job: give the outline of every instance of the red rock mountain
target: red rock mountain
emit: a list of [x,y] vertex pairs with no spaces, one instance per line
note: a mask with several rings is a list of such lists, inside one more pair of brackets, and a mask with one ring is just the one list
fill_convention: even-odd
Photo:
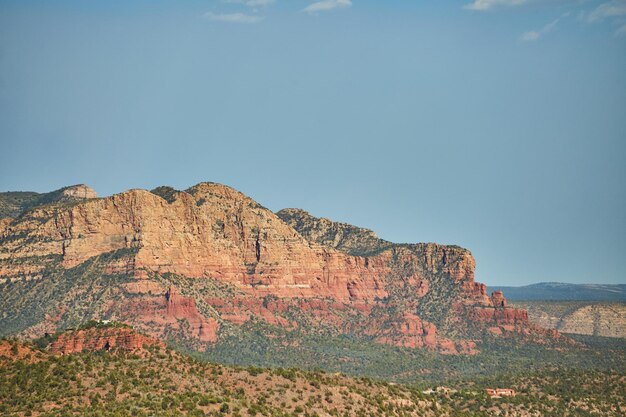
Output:
[[549,333],[529,325],[526,311],[508,307],[502,292],[489,296],[485,285],[474,281],[475,261],[468,249],[435,244],[395,244],[379,239],[372,231],[311,216],[302,210],[288,209],[275,214],[229,186],[203,182],[182,192],[164,186],[151,191],[133,190],[100,199],[89,189],[63,191],[71,200],[47,202],[0,221],[0,278],[5,296],[0,302],[0,327],[32,336],[91,319],[110,318],[132,324],[148,334],[163,337],[182,337],[199,350],[219,341],[223,333],[247,323],[260,321],[280,328],[310,332],[320,328],[336,334],[354,334],[377,342],[408,347],[424,347],[451,354],[476,352],[476,340],[483,334],[503,336],[514,334],[542,339]]

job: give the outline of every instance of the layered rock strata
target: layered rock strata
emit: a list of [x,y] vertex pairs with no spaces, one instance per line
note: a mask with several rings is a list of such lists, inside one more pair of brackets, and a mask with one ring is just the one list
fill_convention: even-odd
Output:
[[53,342],[48,346],[48,350],[53,353],[63,355],[87,351],[91,352],[98,351],[120,351],[141,354],[148,348],[153,347],[159,347],[164,348],[165,344],[161,341],[155,339],[138,333],[129,328],[109,327],[97,327],[93,328],[78,330],[70,330],[63,333]]
[[[487,294],[486,286],[474,281],[475,260],[467,249],[435,244],[393,244],[380,239],[371,231],[314,217],[301,210],[288,209],[275,214],[234,189],[220,184],[201,183],[183,192],[164,187],[152,191],[132,190],[106,198],[90,199],[94,194],[84,189],[72,190],[72,195],[87,199],[70,205],[52,204],[35,207],[17,218],[0,221],[0,279],[15,282],[46,279],[47,271],[53,266],[68,269],[75,268],[105,254],[125,253],[119,257],[112,257],[97,272],[122,275],[132,280],[123,288],[132,298],[109,303],[107,313],[160,336],[169,329],[181,329],[200,342],[211,343],[219,339],[220,322],[244,323],[255,317],[276,325],[294,328],[304,327],[288,317],[286,309],[297,306],[308,313],[308,323],[329,323],[339,332],[353,332],[372,337],[379,342],[408,347],[423,347],[451,353],[475,353],[475,344],[470,340],[452,340],[438,332],[438,327],[463,326],[469,318],[480,326],[498,329],[492,333],[518,332],[528,324],[526,311],[509,308],[502,293]],[[206,294],[184,295],[174,286],[157,285],[151,278],[155,275],[173,274],[198,280],[216,280],[239,290],[240,296],[224,299]],[[277,301],[266,301],[273,296]]]

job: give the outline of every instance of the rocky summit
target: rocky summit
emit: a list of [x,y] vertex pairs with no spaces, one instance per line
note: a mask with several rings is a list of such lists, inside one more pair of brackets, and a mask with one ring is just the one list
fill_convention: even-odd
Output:
[[546,345],[562,338],[557,332],[532,325],[525,310],[510,307],[501,291],[489,294],[485,285],[474,280],[475,261],[468,249],[431,243],[397,244],[380,239],[370,230],[315,217],[303,210],[287,209],[274,213],[231,187],[206,182],[182,191],[163,186],[151,191],[135,189],[101,199],[87,186],[69,187],[49,194],[21,193],[0,193],[3,218],[0,222],[0,332],[34,338],[92,320],[112,320],[129,324],[149,335],[172,341],[197,351],[204,351],[237,333],[256,332],[264,337],[283,339],[279,344],[297,347],[307,335],[348,336],[370,343],[431,350],[446,354],[476,354],[483,342],[513,338]]

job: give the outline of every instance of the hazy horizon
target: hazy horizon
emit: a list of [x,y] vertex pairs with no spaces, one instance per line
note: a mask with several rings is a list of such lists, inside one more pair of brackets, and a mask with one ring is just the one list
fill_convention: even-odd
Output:
[[25,0],[0,2],[0,190],[48,192],[75,183],[86,183],[103,196],[134,188],[150,189],[166,184],[182,190],[205,180],[233,186],[273,211],[294,206],[320,216],[374,230],[381,238],[395,242],[433,242],[458,245],[471,250],[477,261],[476,279],[493,287],[548,282],[626,284],[626,59],[626,1],[476,0],[443,2],[305,1],[259,0],[98,2]]

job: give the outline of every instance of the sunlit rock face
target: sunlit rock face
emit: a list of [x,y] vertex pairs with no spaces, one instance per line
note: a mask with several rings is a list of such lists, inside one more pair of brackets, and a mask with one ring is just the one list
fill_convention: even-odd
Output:
[[[160,335],[177,330],[202,343],[215,343],[223,323],[240,325],[256,317],[273,325],[308,331],[304,325],[287,317],[286,311],[293,306],[308,317],[306,326],[329,325],[338,332],[363,334],[378,342],[408,347],[434,349],[447,353],[476,353],[476,344],[471,340],[456,336],[452,339],[445,334],[452,328],[465,329],[469,322],[498,334],[531,332],[525,311],[509,308],[502,293],[496,292],[490,297],[485,286],[474,281],[475,262],[470,252],[460,247],[434,244],[395,244],[380,239],[370,230],[317,218],[302,210],[289,209],[274,213],[238,191],[220,184],[201,183],[182,192],[163,186],[150,192],[136,189],[104,198],[95,198],[95,192],[86,186],[75,186],[61,190],[71,201],[36,206],[17,217],[0,221],[0,280],[13,283],[46,280],[51,269],[78,270],[91,262],[98,262],[89,273],[122,276],[128,281],[109,291],[110,302],[101,301],[99,312],[138,326],[149,334]],[[238,294],[225,298],[199,288],[204,280],[216,280],[235,289]],[[34,329],[51,328],[70,313],[72,307],[65,306],[49,313]],[[185,294],[173,284],[166,285],[154,278],[169,274],[191,278],[194,282]]]
[[165,347],[164,343],[151,337],[140,334],[129,328],[107,327],[102,328],[93,328],[68,331],[60,335],[49,345],[48,350],[53,353],[64,355],[74,353],[102,351],[117,351],[130,352],[141,355],[147,348],[154,347]]

